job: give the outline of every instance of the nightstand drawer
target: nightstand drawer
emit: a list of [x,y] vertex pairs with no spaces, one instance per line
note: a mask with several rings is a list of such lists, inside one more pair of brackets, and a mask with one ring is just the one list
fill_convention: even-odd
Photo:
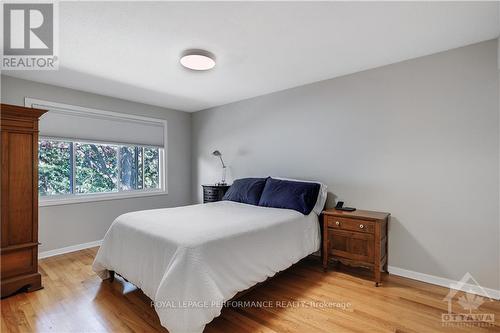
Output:
[[330,229],[328,233],[329,253],[335,257],[340,257],[352,260],[368,263],[373,263],[374,259],[374,236],[370,234],[361,233]]
[[356,231],[356,232],[369,233],[373,234],[375,227],[374,223],[370,221],[360,220],[330,216],[328,216],[328,227],[341,230]]
[[218,194],[222,192],[222,190],[221,189],[205,188],[204,191],[204,195],[220,195]]

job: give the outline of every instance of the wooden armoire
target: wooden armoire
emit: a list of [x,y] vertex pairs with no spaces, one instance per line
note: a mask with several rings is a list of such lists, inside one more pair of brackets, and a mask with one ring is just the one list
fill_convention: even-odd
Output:
[[34,291],[42,288],[41,276],[38,270],[38,127],[39,117],[47,111],[45,110],[2,104],[0,104],[0,113],[1,141],[0,146],[1,176],[1,273],[1,298],[6,297],[20,290]]

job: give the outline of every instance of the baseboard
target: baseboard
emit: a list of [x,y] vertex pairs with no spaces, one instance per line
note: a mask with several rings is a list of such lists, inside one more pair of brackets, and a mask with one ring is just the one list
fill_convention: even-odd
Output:
[[[397,267],[392,266],[388,266],[389,273],[395,275],[404,277],[444,287],[454,289],[456,289],[460,282],[458,281],[449,279],[427,274],[404,269]],[[465,283],[463,286],[462,290],[467,290],[467,291],[481,296],[488,297],[495,299],[500,300],[500,290],[497,290],[490,288],[481,287],[477,285]]]
[[38,258],[41,259],[54,256],[81,250],[94,247],[99,246],[102,244],[102,240],[98,240],[96,241],[74,245],[62,248],[41,252],[39,253]]

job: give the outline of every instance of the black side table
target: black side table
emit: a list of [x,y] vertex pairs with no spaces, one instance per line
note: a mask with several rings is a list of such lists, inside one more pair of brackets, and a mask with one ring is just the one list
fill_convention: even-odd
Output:
[[230,186],[228,185],[217,185],[212,184],[208,185],[202,185],[203,189],[203,203],[216,202],[222,200],[223,197],[225,193],[226,193]]

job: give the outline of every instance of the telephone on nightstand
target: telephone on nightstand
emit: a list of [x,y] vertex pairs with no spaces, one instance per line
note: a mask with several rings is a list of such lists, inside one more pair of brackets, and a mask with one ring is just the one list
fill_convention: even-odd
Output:
[[338,201],[336,206],[335,207],[336,210],[348,211],[351,212],[356,210],[356,208],[350,207],[343,207],[344,203],[343,201]]

